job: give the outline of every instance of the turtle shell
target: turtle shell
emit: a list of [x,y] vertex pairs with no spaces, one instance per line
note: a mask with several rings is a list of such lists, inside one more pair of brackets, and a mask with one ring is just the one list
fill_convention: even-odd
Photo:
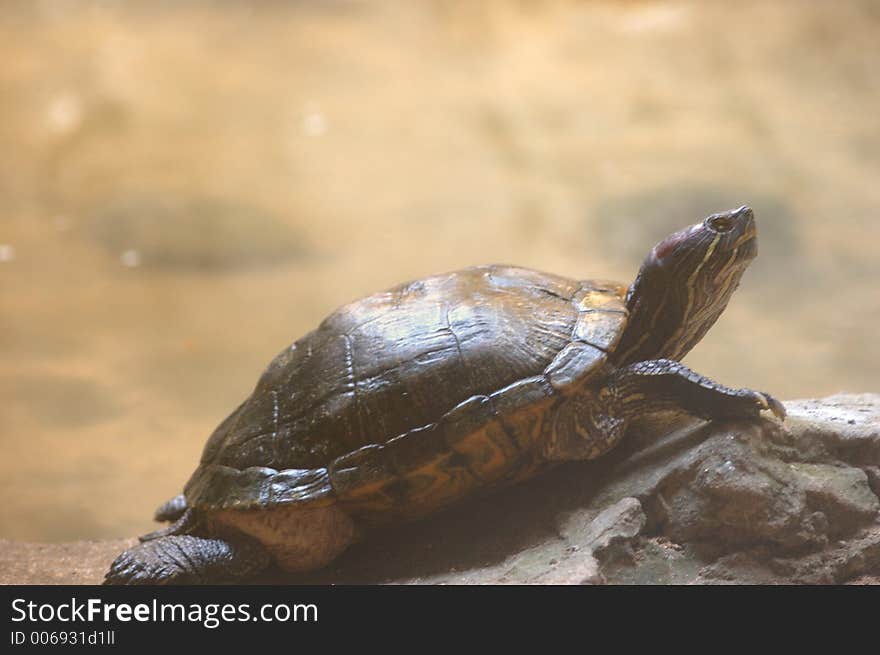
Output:
[[578,281],[522,268],[486,265],[411,282],[345,305],[327,317],[319,327],[279,354],[264,372],[251,396],[219,425],[207,443],[200,464],[184,490],[192,507],[250,509],[297,503],[312,505],[339,502],[354,515],[420,515],[461,497],[478,487],[505,483],[526,477],[541,467],[541,438],[551,406],[577,385],[580,389],[600,372],[626,325],[625,286],[606,281]]

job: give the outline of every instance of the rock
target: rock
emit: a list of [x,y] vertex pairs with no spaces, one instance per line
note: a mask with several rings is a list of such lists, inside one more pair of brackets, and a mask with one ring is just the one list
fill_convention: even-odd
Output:
[[602,512],[587,524],[583,536],[579,538],[578,531],[564,531],[563,534],[571,541],[584,543],[594,554],[603,555],[615,547],[628,542],[641,533],[646,523],[646,518],[640,502],[634,498],[627,497]]
[[880,496],[880,467],[874,466],[868,466],[863,468],[868,480],[869,486],[876,496]]
[[601,562],[607,560],[618,550],[630,555],[629,543],[644,529],[647,519],[640,503],[636,498],[627,497],[606,509],[590,520],[581,513],[576,512],[569,516],[559,533],[568,544],[581,544],[577,547],[569,546],[561,560],[555,560],[552,570],[546,574],[537,576],[527,581],[545,584],[593,584],[605,582],[600,572]]
[[[864,394],[787,402],[789,418],[784,425],[772,420],[707,423],[678,419],[635,426],[621,447],[598,461],[566,464],[537,479],[477,498],[420,521],[390,527],[368,536],[327,569],[296,577],[270,571],[260,582],[325,584],[374,583],[480,584],[489,583],[548,584],[614,583],[625,584],[835,583],[876,584],[880,581],[880,395]],[[132,541],[44,545],[0,541],[0,583],[98,583],[112,558]]]

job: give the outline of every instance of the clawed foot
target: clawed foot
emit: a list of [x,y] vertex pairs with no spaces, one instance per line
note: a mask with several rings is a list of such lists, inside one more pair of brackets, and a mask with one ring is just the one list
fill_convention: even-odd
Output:
[[162,585],[171,584],[178,578],[174,566],[162,565],[161,560],[151,557],[144,557],[144,546],[135,546],[119,555],[113,562],[103,581],[103,585]]
[[786,411],[782,403],[769,394],[762,392],[752,392],[754,395],[760,411],[770,410],[780,421],[784,421],[787,415]]
[[185,553],[192,548],[197,538],[186,536],[157,538],[133,547],[125,551],[115,559],[105,577],[103,585],[154,585],[187,584],[198,582],[198,575]]
[[786,412],[782,404],[771,395],[745,388],[732,389],[699,374],[679,362],[673,360],[659,359],[635,363],[618,370],[611,381],[612,394],[623,406],[617,409],[616,415],[633,415],[642,411],[646,398],[650,399],[650,406],[655,409],[681,409],[693,415],[710,420],[719,420],[756,417],[763,411],[770,411],[780,420],[785,420]]
[[139,544],[125,551],[114,560],[104,579],[104,585],[166,585],[205,584],[234,581],[252,576],[267,566],[270,558],[260,545],[250,540],[232,542],[216,538],[205,538],[186,535],[173,535],[159,538]]

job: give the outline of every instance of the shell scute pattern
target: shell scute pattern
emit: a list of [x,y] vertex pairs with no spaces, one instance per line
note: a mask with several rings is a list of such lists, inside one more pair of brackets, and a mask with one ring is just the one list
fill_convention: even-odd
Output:
[[[598,372],[626,320],[621,288],[608,282],[581,282],[512,266],[487,266],[426,278],[344,306],[272,361],[250,398],[217,429],[185,493],[189,501],[202,506],[247,507],[337,500],[353,513],[420,515],[480,487],[527,477],[536,465],[534,444],[552,424],[544,419],[559,395]],[[313,471],[308,479],[298,471]]]

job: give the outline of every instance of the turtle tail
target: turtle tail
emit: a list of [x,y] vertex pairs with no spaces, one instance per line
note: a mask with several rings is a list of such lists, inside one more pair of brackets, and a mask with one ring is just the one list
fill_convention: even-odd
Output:
[[175,522],[181,518],[187,508],[187,503],[183,494],[179,494],[163,504],[156,509],[153,517],[156,522]]
[[191,508],[187,508],[174,523],[167,527],[139,536],[138,538],[140,542],[145,542],[152,541],[167,536],[192,534],[198,524],[197,513]]

